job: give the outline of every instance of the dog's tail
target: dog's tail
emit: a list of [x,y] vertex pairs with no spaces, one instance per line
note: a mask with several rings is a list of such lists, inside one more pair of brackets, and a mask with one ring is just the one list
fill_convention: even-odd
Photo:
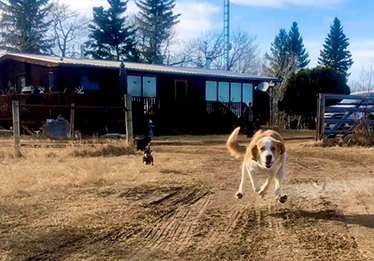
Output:
[[246,150],[246,147],[241,145],[237,142],[237,137],[240,130],[240,127],[237,127],[231,134],[228,139],[226,144],[228,149],[233,156],[238,157],[239,157],[245,154]]

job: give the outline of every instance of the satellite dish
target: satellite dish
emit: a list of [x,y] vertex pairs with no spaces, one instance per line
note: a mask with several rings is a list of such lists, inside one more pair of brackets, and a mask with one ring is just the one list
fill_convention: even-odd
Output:
[[256,89],[261,91],[265,92],[269,89],[270,85],[269,82],[262,82],[259,84],[258,85]]

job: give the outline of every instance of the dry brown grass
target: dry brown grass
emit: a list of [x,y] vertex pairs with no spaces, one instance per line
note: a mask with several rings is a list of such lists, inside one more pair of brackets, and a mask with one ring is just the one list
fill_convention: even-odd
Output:
[[126,155],[135,155],[135,149],[129,146],[123,141],[113,141],[109,140],[104,143],[85,142],[75,143],[64,143],[63,146],[51,147],[41,147],[36,148],[26,147],[21,147],[22,157],[18,158],[14,156],[14,150],[11,148],[0,148],[0,163],[2,167],[0,174],[0,195],[15,193],[22,191],[26,192],[53,189],[58,186],[76,185],[91,181],[98,181],[108,175],[108,169],[112,169],[103,158],[116,157],[111,161],[119,161],[115,158]]
[[119,156],[135,154],[135,149],[133,146],[129,146],[126,141],[108,140],[104,143],[98,144],[85,144],[79,143],[72,148],[71,155],[75,157],[104,157]]

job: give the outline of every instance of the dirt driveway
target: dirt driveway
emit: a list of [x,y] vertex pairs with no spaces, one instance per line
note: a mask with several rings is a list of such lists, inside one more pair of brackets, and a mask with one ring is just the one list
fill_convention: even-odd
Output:
[[[112,157],[75,157],[61,149],[23,149],[24,158],[19,159],[7,156],[6,151],[0,151],[1,180],[0,191],[0,260],[374,260],[374,149],[366,148],[316,147],[311,139],[313,132],[288,132],[284,134],[288,153],[287,173],[284,188],[289,200],[284,204],[276,203],[271,192],[263,200],[247,187],[246,193],[242,201],[234,198],[240,179],[240,160],[229,156],[224,144],[227,136],[181,136],[156,138],[152,146],[156,166],[143,166],[141,154]],[[249,142],[243,136],[239,136],[241,143]]]

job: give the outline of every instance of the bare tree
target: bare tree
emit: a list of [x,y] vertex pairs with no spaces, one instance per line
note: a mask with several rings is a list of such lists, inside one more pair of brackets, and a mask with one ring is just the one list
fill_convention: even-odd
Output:
[[[186,42],[182,41],[183,42],[177,42],[174,47],[177,51],[171,52],[172,51],[169,52],[166,60],[166,64],[170,66],[183,66],[181,67],[189,66],[193,66],[197,64],[195,64],[196,58],[196,41],[190,41]],[[195,66],[197,67],[201,67],[205,65],[199,65],[201,66]]]
[[296,60],[295,57],[290,57],[287,62],[286,66],[283,70],[283,76],[280,83],[276,85],[273,89],[273,104],[271,113],[273,116],[275,126],[282,127],[290,126],[290,117],[288,117],[284,111],[280,111],[278,106],[279,102],[284,99],[283,98],[285,93],[289,78],[294,71],[295,69]]
[[351,82],[350,84],[351,90],[352,92],[357,91],[362,91],[369,92],[374,91],[374,60],[372,60],[370,64],[367,67],[363,66],[360,72],[359,77],[359,81]]
[[76,57],[79,52],[80,48],[80,43],[84,41],[82,40],[87,34],[87,27],[89,23],[89,19],[78,12],[70,9],[69,5],[56,2],[52,10],[53,29],[53,33],[56,44],[61,56],[64,57],[68,56],[72,57]]
[[[188,66],[200,68],[205,68],[208,60],[210,60],[211,65],[210,66],[212,69],[225,70],[224,57],[224,41],[222,32],[218,31],[207,31],[198,38],[185,43],[180,44],[179,51],[175,52],[169,65],[173,65]],[[245,32],[239,30],[234,32],[233,32],[231,40],[232,48],[230,52],[230,70],[243,73],[256,74],[256,75],[260,74],[261,66],[261,62],[259,56],[258,45],[255,43],[256,37],[251,37]]]
[[247,73],[256,75],[260,74],[261,67],[261,63],[259,57],[258,44],[255,44],[256,37],[250,36],[245,32],[239,30],[233,32],[231,39],[232,48],[230,52],[230,61],[229,66],[230,70],[242,73]]
[[201,57],[206,60],[209,59],[212,63],[213,64],[223,56],[224,52],[224,40],[223,33],[216,31],[209,31],[202,34],[201,35],[196,41],[196,47],[198,52],[199,52]]

